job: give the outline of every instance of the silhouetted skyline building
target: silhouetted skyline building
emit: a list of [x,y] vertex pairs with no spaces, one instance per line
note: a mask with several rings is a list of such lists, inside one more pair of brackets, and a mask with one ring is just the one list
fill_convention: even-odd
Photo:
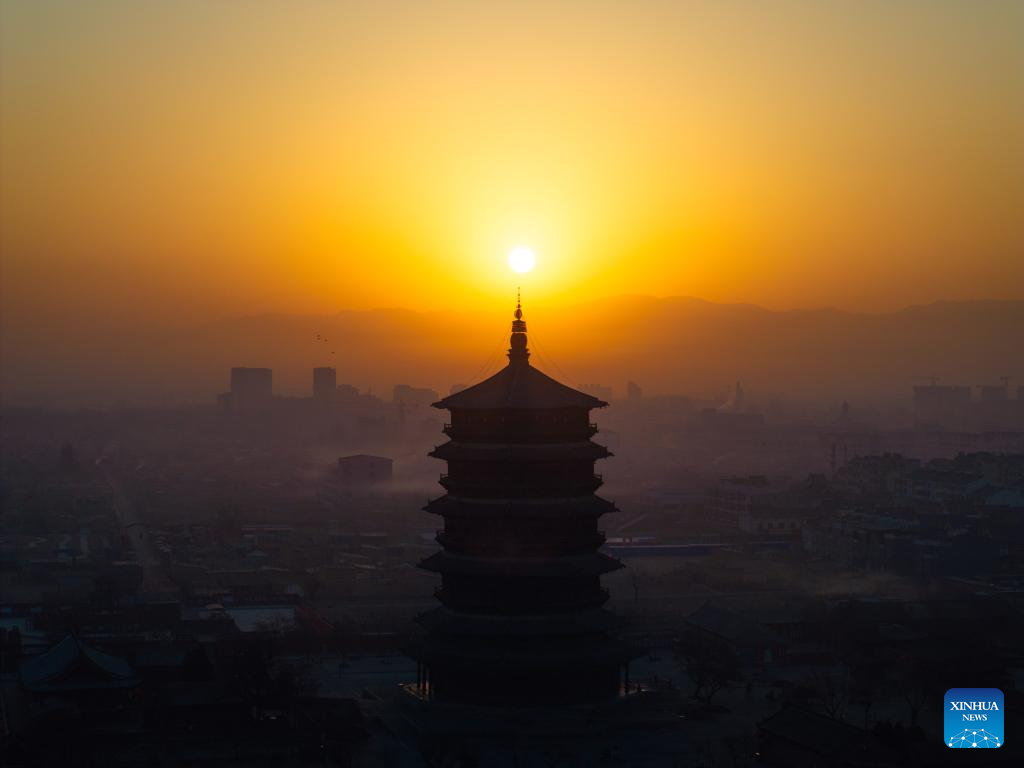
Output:
[[393,387],[393,401],[400,406],[421,407],[425,407],[430,405],[438,399],[438,394],[435,390],[428,388],[414,387],[407,384],[398,384]]
[[313,399],[319,403],[329,404],[334,402],[336,396],[337,384],[337,378],[336,369],[332,367],[317,367],[313,369]]
[[266,405],[272,399],[272,369],[266,368],[232,367],[230,374],[230,407],[235,408],[246,408]]
[[608,403],[562,384],[530,366],[525,322],[517,305],[506,368],[486,380],[434,403],[452,414],[443,431],[452,439],[429,454],[448,462],[448,473],[440,477],[447,494],[428,503],[426,510],[443,518],[445,527],[436,538],[444,549],[419,565],[442,576],[436,595],[443,605],[417,618],[426,632],[414,639],[411,652],[418,662],[417,691],[426,698],[459,703],[512,706],[594,703],[616,697],[628,678],[629,649],[610,633],[621,621],[603,606],[609,594],[601,585],[601,575],[622,567],[617,560],[597,551],[604,541],[597,519],[616,508],[595,494],[603,479],[594,473],[594,462],[611,454],[590,439],[598,431],[588,412]]

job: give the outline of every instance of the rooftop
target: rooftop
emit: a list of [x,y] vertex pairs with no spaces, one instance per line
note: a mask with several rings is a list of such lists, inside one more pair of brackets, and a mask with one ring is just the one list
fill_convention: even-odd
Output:
[[76,635],[69,634],[62,641],[46,652],[24,663],[19,672],[20,680],[27,689],[41,693],[104,688],[132,688],[139,682],[131,666],[123,660],[98,651],[82,643]]
[[433,404],[437,408],[452,410],[467,409],[473,410],[518,409],[597,408],[607,406],[607,402],[562,384],[530,365],[529,354],[526,344],[526,323],[522,319],[521,307],[517,306],[510,339],[509,362],[505,368],[482,382],[453,394]]

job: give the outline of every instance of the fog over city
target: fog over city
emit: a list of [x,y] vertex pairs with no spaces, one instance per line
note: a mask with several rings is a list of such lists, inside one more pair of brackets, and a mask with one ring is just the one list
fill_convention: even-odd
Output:
[[400,0],[215,3],[5,0],[0,17],[0,766],[15,768],[293,768],[909,768],[966,764],[952,749],[990,749],[973,766],[1024,765],[1024,304],[1024,4],[1012,0],[843,3],[838,0],[416,3]]

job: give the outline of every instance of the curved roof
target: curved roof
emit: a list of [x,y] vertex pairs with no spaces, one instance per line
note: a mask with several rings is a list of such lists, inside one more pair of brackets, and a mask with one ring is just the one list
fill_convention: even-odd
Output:
[[527,360],[512,360],[505,368],[482,382],[433,403],[434,407],[451,410],[539,409],[580,408],[590,409],[608,406],[607,402],[562,384],[530,365]]
[[86,690],[104,688],[120,688],[133,687],[139,683],[132,668],[127,662],[99,651],[82,643],[74,634],[69,634],[59,643],[44,653],[24,662],[19,671],[21,682],[27,689],[39,692],[56,692],[70,690]]

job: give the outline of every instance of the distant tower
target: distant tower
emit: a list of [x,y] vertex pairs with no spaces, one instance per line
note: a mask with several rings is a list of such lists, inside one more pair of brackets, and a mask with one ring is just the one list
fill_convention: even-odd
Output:
[[609,595],[600,583],[601,575],[622,567],[618,561],[598,551],[605,537],[598,529],[598,518],[616,508],[594,494],[603,481],[594,472],[594,462],[611,454],[590,440],[597,428],[590,422],[589,411],[608,403],[557,382],[530,365],[525,320],[516,305],[506,368],[484,381],[433,404],[451,412],[451,421],[443,430],[452,439],[429,454],[448,462],[448,473],[440,477],[447,494],[428,503],[426,511],[442,516],[445,528],[436,537],[444,550],[424,560],[419,567],[441,574],[441,585],[436,594],[442,605],[417,618],[426,632],[414,639],[410,652],[418,661],[417,691],[424,698],[501,707],[591,703],[617,697],[628,674],[629,649],[610,634],[620,619],[602,607]]
[[230,398],[232,407],[244,409],[254,407],[265,406],[272,399],[272,368],[259,368],[233,367],[230,373]]
[[313,400],[319,403],[328,404],[333,402],[336,396],[337,384],[337,377],[335,368],[331,367],[317,367],[313,369]]
[[627,382],[627,398],[630,403],[637,403],[642,399],[643,393],[642,389],[639,384],[632,381]]

